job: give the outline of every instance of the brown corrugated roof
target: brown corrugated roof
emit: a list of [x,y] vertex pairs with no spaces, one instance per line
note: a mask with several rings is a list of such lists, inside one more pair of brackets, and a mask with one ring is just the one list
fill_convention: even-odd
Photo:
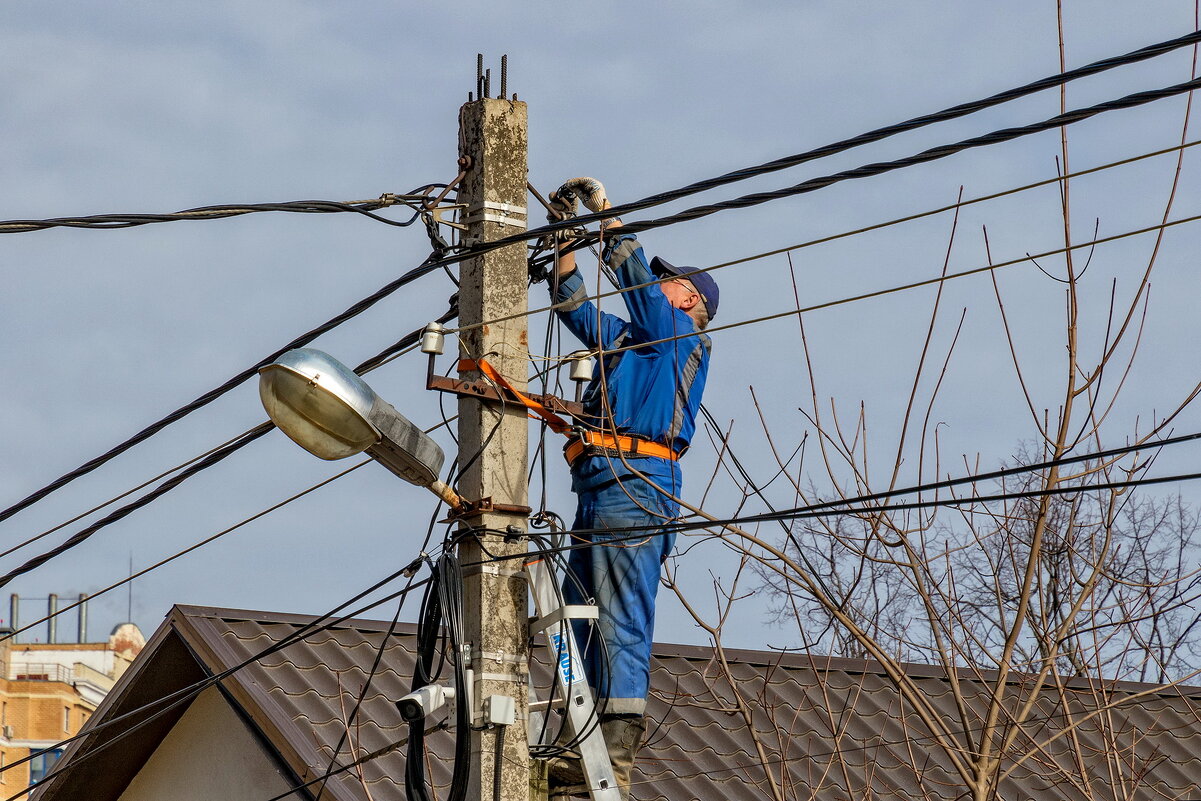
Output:
[[[755,651],[726,651],[730,675],[720,668],[713,649],[656,644],[652,674],[651,735],[639,758],[631,795],[642,800],[730,799],[952,799],[964,797],[963,785],[947,756],[877,663]],[[1148,685],[1072,683],[1043,695],[1035,707],[1034,741],[1044,741],[1103,702],[1137,698],[1085,723],[1040,750],[1023,735],[1012,753],[1032,753],[999,788],[1001,799],[1201,798],[1201,688],[1185,688],[1149,693]],[[337,742],[347,733],[344,710],[353,705],[389,626],[386,622],[355,620],[316,634],[246,668],[223,683],[230,696],[297,780],[307,780],[325,771]],[[138,666],[168,657],[178,660],[176,639],[184,644],[204,671],[211,674],[241,662],[312,621],[311,617],[195,607],[177,607],[147,648]],[[390,747],[408,735],[393,702],[408,691],[415,657],[414,627],[405,624],[388,643],[349,742],[340,750],[339,761]],[[86,767],[66,774],[39,799],[77,798],[80,787],[95,801],[115,799],[156,743],[154,730],[140,747],[137,733],[111,755],[136,763],[120,765],[108,791],[97,794]],[[375,801],[403,798],[404,748],[366,762],[363,777]],[[949,678],[935,667],[912,665],[906,672],[945,720],[959,720]],[[129,672],[92,719],[98,723],[145,697],[154,671],[143,669]],[[444,790],[450,779],[451,733],[441,732],[428,737],[434,785]],[[346,801],[367,801],[358,777],[345,774],[330,780],[325,797]],[[970,709],[982,709],[987,677],[961,671]],[[103,732],[70,750],[63,765],[106,741]],[[1017,704],[1028,690],[1019,678],[1008,687]],[[160,675],[155,692],[169,692]]]

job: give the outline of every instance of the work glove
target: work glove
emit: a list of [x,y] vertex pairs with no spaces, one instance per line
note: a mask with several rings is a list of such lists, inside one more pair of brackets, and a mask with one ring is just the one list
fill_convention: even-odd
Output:
[[593,212],[599,212],[610,207],[604,186],[601,182],[589,177],[572,178],[565,182],[558,192],[560,194],[567,190],[575,194],[583,203],[586,208]]
[[556,222],[574,217],[577,213],[578,203],[576,194],[565,186],[550,194],[548,200],[549,207],[547,215],[548,222]]

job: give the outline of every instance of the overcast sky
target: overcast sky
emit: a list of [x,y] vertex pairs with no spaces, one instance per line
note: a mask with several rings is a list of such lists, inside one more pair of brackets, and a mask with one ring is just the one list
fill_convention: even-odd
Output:
[[[107,2],[9,0],[1,6],[0,219],[173,210],[218,203],[364,199],[454,177],[457,111],[473,88],[477,51],[497,73],[501,54],[509,54],[509,89],[529,104],[530,179],[545,192],[577,174],[601,178],[615,202],[634,199],[996,92],[1059,71],[1054,2],[530,3]],[[356,216],[260,214],[230,220],[175,223],[116,231],[54,230],[0,238],[4,281],[0,333],[7,370],[0,402],[0,507],[9,505],[217,384],[421,262],[430,247],[420,226],[400,230]],[[431,498],[371,465],[135,582],[131,617],[150,634],[174,602],[319,614],[414,558],[432,508]],[[1053,132],[642,236],[647,251],[680,264],[712,265],[955,202],[1055,176],[1060,136]],[[9,587],[28,599],[95,591],[140,569],[337,472],[274,433]],[[961,473],[964,460],[994,467],[1035,433],[1011,367],[990,280],[985,275],[948,284],[933,341],[942,359],[962,312],[965,324],[931,418],[939,424],[943,472]],[[863,401],[881,470],[889,466],[933,295],[922,289],[806,315],[818,391],[852,420]],[[716,333],[707,404],[722,422],[734,420],[733,446],[766,479],[773,471],[749,387],[780,446],[794,446],[809,428],[797,409],[810,394],[794,318]],[[1177,402],[1197,380],[1196,224],[1171,230],[1159,254],[1139,360],[1107,425],[1109,446]],[[0,525],[0,544],[7,548],[207,450],[265,419],[253,381],[110,464]],[[815,303],[936,276],[946,255],[952,216],[947,214],[794,253],[801,303]],[[1036,407],[1055,409],[1062,391],[1063,288],[1027,262],[999,276]],[[1066,2],[1066,63],[1074,67],[1193,30],[1193,4],[1179,0],[1136,2]],[[949,261],[951,271],[985,264],[982,225],[998,262],[1062,246],[1057,190],[1052,186],[964,210]],[[1076,238],[1121,233],[1160,221],[1176,164],[1170,155],[1080,179],[1072,185]],[[774,187],[1056,114],[1059,94],[1049,93],[706,195],[708,201]],[[1081,169],[1178,144],[1185,115],[1183,96],[1071,127],[1071,168]],[[442,311],[453,289],[447,276],[433,273],[315,344],[354,365]],[[1103,340],[1109,292],[1128,293],[1150,254],[1150,237],[1098,247],[1084,285],[1083,348],[1093,354]],[[722,325],[794,307],[788,259],[778,256],[720,270]],[[1185,50],[1070,85],[1067,105],[1077,107],[1188,80],[1191,53]],[[436,400],[423,390],[424,359],[413,354],[370,375],[374,388],[422,426],[439,421]],[[770,626],[765,598],[750,598],[729,646],[795,645],[795,634]],[[708,572],[728,578],[733,557],[718,548],[680,557],[680,575],[702,601]],[[663,605],[657,639],[697,643],[702,635],[671,599]],[[686,462],[686,498],[699,501],[714,455],[703,434]],[[124,588],[92,603],[93,640],[127,616]],[[1188,155],[1172,217],[1201,212],[1196,155]],[[573,503],[558,459],[551,461],[550,507],[570,519]],[[0,561],[5,571],[80,528],[78,522]],[[737,496],[720,480],[705,506],[720,518],[733,511]],[[917,482],[916,443],[910,443],[900,483]],[[1176,431],[1201,429],[1198,413],[1181,416]],[[1164,471],[1190,464],[1183,453],[1160,463]],[[1040,261],[1049,273],[1062,273],[1062,258]],[[821,465],[804,466],[820,488]],[[45,602],[29,600],[23,623]]]

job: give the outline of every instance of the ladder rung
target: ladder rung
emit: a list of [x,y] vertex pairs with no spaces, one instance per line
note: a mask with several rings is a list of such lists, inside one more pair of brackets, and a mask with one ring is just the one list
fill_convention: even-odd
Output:
[[530,626],[531,633],[538,633],[554,625],[570,619],[598,619],[598,608],[594,605],[565,605],[545,616],[531,621]]

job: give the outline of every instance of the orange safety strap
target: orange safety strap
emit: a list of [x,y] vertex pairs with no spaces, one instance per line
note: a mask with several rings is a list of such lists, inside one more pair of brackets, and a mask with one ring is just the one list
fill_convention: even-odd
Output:
[[620,434],[615,435],[604,432],[583,431],[577,436],[570,440],[565,448],[565,457],[570,465],[586,452],[588,446],[620,451],[632,457],[651,456],[675,461],[681,458],[679,454],[666,446],[656,442]]
[[[603,432],[581,431],[568,442],[564,453],[568,462],[572,463],[583,454],[587,445],[621,451],[633,456],[653,456],[677,461],[680,455],[667,446],[651,441],[619,434],[615,435]],[[532,414],[543,418],[554,432],[571,436],[573,432],[571,425],[543,404],[516,389],[486,360],[460,359],[457,368],[460,373],[478,369],[493,382],[512,393]]]
[[571,432],[571,424],[539,402],[517,390],[485,359],[474,360],[468,359],[460,359],[457,368],[460,373],[467,371],[478,369],[491,380],[501,387],[511,392],[525,406],[532,412],[531,417],[538,416],[544,419],[553,432],[564,434]]

